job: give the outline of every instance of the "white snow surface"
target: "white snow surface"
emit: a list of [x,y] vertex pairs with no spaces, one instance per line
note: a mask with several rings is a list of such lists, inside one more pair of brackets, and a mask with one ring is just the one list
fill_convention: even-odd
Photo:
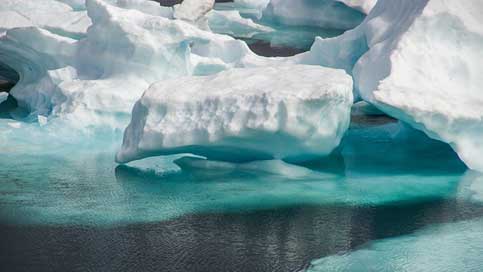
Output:
[[75,10],[70,6],[59,1],[49,0],[37,0],[33,1],[19,0],[2,0],[0,7],[0,33],[9,29],[17,27],[28,27],[33,26],[42,27],[53,32],[77,36],[86,32],[88,27],[91,23],[85,11],[81,10]]
[[269,27],[256,23],[251,19],[242,17],[239,11],[235,10],[213,10],[207,15],[210,29],[215,32],[229,35],[237,37],[250,38],[254,35],[263,32],[268,33],[276,30]]
[[328,39],[317,39],[310,52],[302,56],[302,62],[344,69],[353,75],[356,95],[369,102],[396,118],[406,121],[414,127],[423,130],[431,137],[449,143],[470,168],[483,171],[483,96],[483,77],[479,76],[483,73],[483,18],[479,15],[483,10],[483,2],[478,0],[459,1],[445,0],[379,0],[374,8],[361,25],[339,37]]
[[[88,127],[110,127],[114,129],[122,129],[128,124],[131,107],[150,84],[160,80],[195,74],[210,74],[234,67],[256,66],[267,62],[250,51],[245,43],[224,35],[214,34],[182,20],[175,20],[159,15],[155,9],[143,12],[147,2],[121,0],[117,1],[87,0],[83,14],[92,25],[82,33],[83,39],[66,33],[67,28],[57,32],[41,24],[31,24],[23,25],[20,21],[8,27],[4,26],[6,31],[0,34],[1,62],[11,67],[20,75],[20,80],[10,92],[17,100],[20,106],[28,110],[34,118],[38,115],[56,117],[72,124],[75,128],[84,129]],[[75,13],[70,6],[51,0],[42,0],[46,6],[52,2],[53,12],[45,17],[54,16],[58,11]],[[24,5],[26,11],[39,8],[38,14],[49,13],[48,9],[26,0],[15,0],[18,6]]]
[[234,0],[235,5],[239,7],[251,9],[263,10],[269,4],[270,0]]
[[[449,143],[470,168],[483,172],[483,95],[481,91],[483,84],[483,16],[483,2],[479,0],[381,0],[371,9],[376,1],[324,0],[310,6],[308,0],[275,0],[267,1],[237,0],[237,4],[265,10],[264,14],[286,24],[353,29],[336,38],[325,39],[317,38],[310,52],[290,58],[263,58],[252,53],[245,43],[224,35],[215,34],[191,23],[211,16],[212,1],[187,1],[175,11],[145,0],[4,0],[0,6],[0,60],[19,74],[20,80],[9,93],[34,117],[45,116],[48,120],[47,127],[61,118],[63,122],[81,130],[92,127],[123,129],[129,121],[131,106],[152,83],[169,79],[195,75],[208,75],[235,68],[288,65],[298,63],[324,66],[344,70],[353,76],[355,96],[370,103],[391,116],[400,119],[425,132],[431,137]],[[233,13],[213,13],[230,27],[246,30],[248,38],[252,30],[260,30],[258,25]],[[363,23],[355,27],[368,11]],[[181,20],[174,20],[176,12]],[[319,80],[329,80],[321,75]]]
[[328,154],[338,145],[349,123],[352,100],[352,80],[344,71],[314,66],[292,65],[288,66],[229,70],[212,76],[190,77],[156,83],[148,89],[134,107],[131,122],[125,132],[123,145],[115,160],[119,162],[126,162],[150,156],[177,153],[191,153],[217,160],[286,159],[293,160],[302,160]]
[[192,22],[196,22],[204,16],[213,9],[216,0],[184,0],[179,6],[175,7],[174,16],[175,18],[184,20]]
[[377,0],[336,0],[350,7],[358,10],[368,15],[377,2]]

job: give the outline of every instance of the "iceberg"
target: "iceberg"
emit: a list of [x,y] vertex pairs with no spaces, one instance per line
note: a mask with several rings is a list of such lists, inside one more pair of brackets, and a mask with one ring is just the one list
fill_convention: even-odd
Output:
[[216,0],[184,0],[180,5],[175,8],[174,15],[175,18],[184,20],[192,22],[195,22],[199,20],[204,17],[207,13],[213,9]]
[[268,33],[276,31],[270,27],[259,24],[248,18],[244,18],[241,16],[239,11],[233,10],[212,10],[208,15],[208,21],[210,29],[215,32],[225,34],[236,37],[241,38],[250,38],[256,34],[263,33]]
[[[482,154],[483,114],[481,110],[483,99],[479,91],[483,82],[481,77],[482,65],[478,62],[483,56],[483,22],[474,12],[483,10],[483,4],[476,0],[458,3],[445,0],[378,1],[374,7],[375,1],[327,0],[318,2],[277,0],[267,1],[236,1],[235,5],[264,9],[264,16],[288,24],[351,29],[336,38],[317,38],[309,52],[289,58],[266,58],[255,55],[243,41],[209,31],[199,21],[208,20],[212,26],[224,28],[226,33],[249,37],[254,32],[271,32],[269,28],[241,16],[241,11],[212,10],[214,1],[187,1],[174,8],[160,6],[154,2],[138,0],[40,0],[35,2],[23,0],[6,0],[0,8],[0,67],[11,67],[19,75],[8,75],[7,81],[17,83],[8,93],[29,114],[28,120],[39,120],[38,115],[49,118],[46,127],[60,119],[63,123],[79,129],[98,127],[122,130],[129,122],[132,106],[151,84],[174,78],[209,75],[235,68],[247,68],[306,64],[345,70],[353,79],[353,92],[356,100],[362,99],[386,114],[408,123],[433,138],[449,143],[470,168],[483,171]],[[298,155],[264,150],[266,157],[286,158]],[[314,81],[333,81],[323,74]],[[309,154],[307,147],[302,147],[299,155]],[[318,155],[325,153],[315,148],[314,153]],[[327,151],[334,147],[329,143]]]
[[270,1],[271,0],[234,0],[234,7],[245,15],[247,16],[258,20],[262,18],[263,14],[263,10],[266,8]]
[[[1,17],[0,22],[4,32],[0,32],[0,49],[2,56],[0,65],[10,67],[18,74],[19,80],[10,92],[21,108],[25,109],[35,121],[38,115],[54,117],[75,128],[83,129],[93,127],[123,129],[128,124],[131,107],[150,84],[160,80],[195,74],[210,74],[234,67],[256,66],[266,62],[251,52],[245,43],[228,36],[216,34],[201,29],[194,24],[181,20],[174,20],[164,7],[149,9],[151,2],[147,1],[122,0],[116,1],[86,0],[84,11],[74,11],[71,6],[55,1],[42,0],[34,4],[29,1],[13,0],[2,6],[8,12],[15,12],[17,4],[33,14],[29,24],[23,25],[22,21],[16,21],[8,26],[8,17]],[[54,19],[47,21],[50,25],[40,19],[54,17],[58,13],[82,14],[85,29],[79,30],[80,36],[72,35],[74,31]],[[50,2],[54,3],[51,11],[46,8]],[[49,27],[55,24],[56,28]]]
[[301,63],[316,64],[345,70],[353,76],[356,98],[360,97],[391,116],[404,121],[423,131],[433,138],[450,144],[468,166],[473,169],[483,171],[483,137],[483,110],[483,97],[480,92],[483,81],[479,74],[483,73],[483,66],[480,61],[483,57],[483,20],[478,16],[478,11],[483,11],[483,2],[475,0],[461,2],[438,0],[387,1],[379,0],[374,8],[361,25],[339,37],[328,39],[317,39],[310,52],[303,55]]
[[85,10],[75,10],[71,6],[60,1],[44,0],[33,1],[17,0],[4,0],[0,6],[0,33],[12,28],[25,27],[30,27],[34,26],[44,28],[59,35],[68,36],[72,38],[79,38],[86,32],[88,27],[91,23],[87,15]]
[[348,6],[338,1],[330,0],[322,0],[318,1],[308,0],[272,0],[263,11],[263,19],[277,22],[284,25],[301,26],[310,26],[324,28],[345,30],[353,28],[357,26],[364,20],[365,14],[358,10]]
[[123,163],[151,156],[187,153],[203,156],[212,160],[239,162],[268,159],[282,159],[290,161],[301,161],[329,154],[339,143],[349,124],[352,101],[352,81],[344,71],[314,66],[292,65],[276,67],[233,69],[211,76],[197,77],[189,77],[168,81],[162,81],[152,85],[134,106],[131,123],[126,129],[122,146],[116,157],[117,162]]
[[269,4],[270,0],[234,0],[235,5],[240,8],[252,9],[263,10]]
[[[139,0],[109,0],[112,5],[126,9],[134,9],[150,15],[158,16],[172,19],[174,15],[173,16],[174,11],[172,7],[164,7],[153,1]],[[82,1],[85,2],[85,0]]]

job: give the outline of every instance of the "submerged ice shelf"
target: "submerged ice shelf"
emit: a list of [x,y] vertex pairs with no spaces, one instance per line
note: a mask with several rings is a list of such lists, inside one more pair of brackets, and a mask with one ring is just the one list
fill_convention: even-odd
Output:
[[312,262],[311,266],[306,272],[337,271],[435,271],[477,271],[481,269],[481,256],[483,252],[483,234],[482,229],[483,219],[475,219],[467,221],[428,227],[411,235],[381,240],[350,253],[326,257]]
[[[211,163],[190,159],[176,160],[181,157],[156,157],[126,165],[117,166],[112,160],[119,139],[97,139],[97,143],[79,143],[75,146],[67,146],[58,141],[47,150],[41,148],[42,142],[51,143],[53,138],[38,138],[46,128],[33,124],[17,128],[9,126],[10,120],[0,119],[2,126],[0,133],[2,155],[0,161],[2,219],[12,223],[39,224],[77,224],[98,225],[167,220],[191,213],[253,210],[305,204],[312,205],[340,205],[359,206],[418,201],[426,199],[450,199],[464,191],[463,197],[472,198],[477,187],[466,181],[462,182],[466,168],[447,145],[427,138],[424,134],[396,123],[379,126],[352,127],[339,148],[328,161],[320,160],[304,163],[303,167],[286,165],[276,161],[259,162],[240,165],[227,163]],[[469,178],[477,183],[478,175]],[[37,156],[26,156],[35,152]],[[104,150],[93,153],[97,149]]]

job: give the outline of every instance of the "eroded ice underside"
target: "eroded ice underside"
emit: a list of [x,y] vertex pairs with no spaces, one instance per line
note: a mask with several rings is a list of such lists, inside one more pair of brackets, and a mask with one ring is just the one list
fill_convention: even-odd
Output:
[[117,156],[117,162],[125,162],[153,155],[163,155],[175,153],[190,153],[205,156],[211,159],[230,161],[244,161],[258,159],[273,159],[304,160],[329,154],[339,143],[349,123],[352,100],[352,80],[344,71],[314,66],[291,65],[280,67],[234,69],[207,77],[192,77],[160,82],[152,85],[134,107],[131,123],[125,131],[123,147]]
[[380,0],[361,25],[339,37],[331,39],[318,39],[309,53],[305,54],[303,62],[344,69],[353,75],[356,96],[376,105],[379,109],[424,131],[431,137],[451,144],[468,166],[474,169],[483,170],[482,159],[483,155],[483,114],[482,79],[483,39],[483,21],[478,14],[483,10],[483,5],[481,1],[414,0],[410,1],[392,1]]

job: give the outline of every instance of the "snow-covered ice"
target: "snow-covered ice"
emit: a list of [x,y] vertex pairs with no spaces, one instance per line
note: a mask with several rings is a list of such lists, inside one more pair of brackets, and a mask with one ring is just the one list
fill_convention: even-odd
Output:
[[349,123],[352,100],[352,83],[350,78],[344,71],[314,66],[305,66],[294,65],[274,68],[233,69],[213,76],[183,78],[170,81],[162,81],[151,86],[134,106],[131,123],[126,130],[122,147],[117,156],[117,162],[125,162],[150,156],[177,153],[191,153],[217,160],[236,161],[247,161],[257,159],[276,159],[302,160],[327,155],[338,145]]
[[[237,0],[234,5],[263,11],[264,19],[277,21],[284,24],[350,29],[339,37],[326,39],[318,38],[309,52],[290,58],[263,58],[252,53],[246,43],[228,36],[211,32],[205,23],[226,29],[225,33],[250,37],[251,33],[272,30],[242,16],[239,11],[213,10],[213,1],[187,1],[173,8],[160,6],[155,2],[139,0],[5,0],[0,7],[0,37],[1,65],[9,66],[19,74],[19,81],[9,93],[20,106],[30,112],[30,120],[38,120],[37,116],[46,116],[49,121],[47,126],[59,119],[80,129],[91,127],[123,129],[129,121],[132,105],[153,82],[188,76],[208,75],[235,68],[263,67],[300,64],[307,64],[343,69],[354,78],[354,97],[367,101],[393,117],[404,121],[434,138],[449,143],[470,168],[483,171],[483,98],[480,91],[483,84],[481,60],[483,56],[483,21],[479,15],[483,8],[483,2],[476,0],[461,1],[439,0],[379,0],[374,7],[375,1],[327,0],[316,2],[304,0],[296,1],[281,0],[261,1]],[[322,74],[317,81],[329,81]]]
[[251,19],[242,17],[239,11],[233,10],[213,10],[208,14],[208,18],[210,29],[217,33],[222,33],[241,38],[251,38],[255,34],[264,33],[268,33],[276,30],[266,26],[256,23]]
[[328,39],[317,39],[310,52],[304,55],[302,62],[344,69],[353,75],[355,90],[355,94],[396,118],[403,120],[424,131],[431,137],[447,142],[456,150],[463,161],[471,168],[483,171],[483,120],[483,96],[481,91],[483,79],[480,75],[483,71],[483,21],[479,15],[483,8],[483,2],[476,0],[464,1],[430,0],[395,1],[379,0],[376,6],[361,25],[339,37]]
[[75,10],[70,6],[59,1],[47,0],[26,1],[24,0],[3,0],[0,6],[0,32],[17,27],[24,27],[35,26],[45,28],[52,32],[73,37],[78,37],[85,33],[88,27],[91,23],[89,18],[84,10]]
[[[13,0],[10,6],[13,11],[17,6],[32,7],[26,11],[38,9],[33,15],[55,16],[56,12],[82,13],[91,26],[87,29],[80,31],[84,37],[72,36],[68,27],[60,26],[54,31],[38,20],[23,26],[20,21],[10,26],[2,24],[6,31],[0,34],[0,50],[3,54],[0,62],[16,70],[20,79],[10,93],[35,119],[37,115],[56,117],[81,129],[89,127],[110,127],[116,129],[122,129],[127,125],[130,111],[134,103],[151,83],[165,79],[194,74],[208,74],[235,67],[254,66],[262,62],[261,58],[252,53],[245,43],[225,35],[216,34],[201,29],[191,23],[159,15],[164,10],[146,9],[148,2],[121,0],[117,1],[87,0],[84,12],[75,12],[70,6],[51,0],[59,5],[53,3],[54,10],[50,11],[38,3],[34,4],[29,1]],[[60,21],[51,20],[51,24],[60,24]],[[44,5],[48,6],[49,0],[42,0]]]
[[206,15],[207,13],[213,9],[216,0],[184,0],[179,6],[175,7],[174,16],[175,18],[184,20],[192,22],[196,22]]
[[373,7],[376,5],[377,1],[378,0],[335,0],[342,3],[352,8],[356,9],[366,14],[369,14]]

